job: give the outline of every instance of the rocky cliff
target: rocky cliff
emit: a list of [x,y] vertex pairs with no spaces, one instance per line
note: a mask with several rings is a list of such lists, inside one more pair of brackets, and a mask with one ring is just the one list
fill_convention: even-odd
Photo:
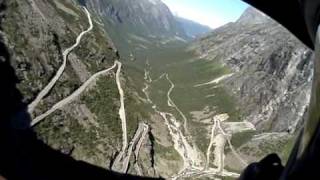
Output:
[[[296,136],[302,126],[305,114],[307,110],[310,100],[311,83],[313,75],[313,65],[312,60],[313,56],[313,52],[306,47],[279,24],[255,9],[250,7],[244,13],[236,22],[227,24],[214,30],[211,34],[198,40],[193,46],[200,56],[206,59],[210,62],[220,62],[225,67],[230,70],[224,77],[219,84],[225,88],[226,92],[235,98],[234,102],[239,106],[243,120],[254,124],[256,130],[254,134],[246,133],[241,133],[232,137],[231,141],[236,147],[240,155],[250,162],[260,159],[267,154],[277,152],[285,162],[289,155]],[[230,169],[241,170],[241,163],[234,161],[234,157],[231,152],[226,155],[225,162]]]
[[199,40],[196,48],[201,55],[213,60],[218,60],[227,67],[231,68],[233,75],[225,83],[231,93],[236,96],[244,114],[246,120],[254,123],[259,130],[267,132],[272,131],[276,131],[281,132],[285,131],[292,132],[300,128],[299,123],[300,123],[309,103],[312,74],[312,52],[282,27],[271,19],[253,8],[248,8],[236,23],[230,23],[215,30],[209,35]]
[[178,40],[183,41],[189,38],[182,27],[177,21],[167,6],[160,0],[110,0],[106,1],[100,0],[93,0],[91,1],[83,1],[87,7],[97,14],[105,25],[107,32],[109,33],[123,57],[131,53],[135,54],[138,51],[143,51],[150,48],[160,46],[169,42]]
[[127,0],[121,1],[113,0],[107,1],[96,0],[92,1],[87,1],[86,5],[105,18],[105,20],[109,22],[115,26],[122,27],[122,28],[126,27],[130,28],[128,33],[135,33],[139,35],[160,36],[184,36],[184,31],[178,26],[174,17],[169,9],[162,1],[158,0]]

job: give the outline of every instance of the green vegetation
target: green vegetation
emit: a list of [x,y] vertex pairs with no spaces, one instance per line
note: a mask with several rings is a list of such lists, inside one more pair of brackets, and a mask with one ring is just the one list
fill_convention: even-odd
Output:
[[[113,132],[108,130],[108,127],[104,124],[100,122],[99,127],[91,126],[92,125],[87,126],[78,120],[74,118],[72,114],[67,113],[64,111],[56,111],[35,127],[35,130],[40,138],[47,144],[55,149],[59,150],[65,153],[71,153],[72,151],[72,156],[82,160],[93,160],[94,163],[98,165],[104,165],[109,159],[113,152],[117,151],[117,148],[119,148],[121,140],[117,137],[113,137]],[[71,107],[74,108],[78,105],[75,104],[70,104]],[[86,119],[83,121],[87,121]]]
[[92,73],[92,74],[112,66],[113,62],[117,59],[116,54],[111,47],[107,39],[107,36],[104,31],[100,28],[98,24],[94,22],[94,26],[92,31],[85,36],[83,38],[79,45],[74,51],[74,52],[87,67],[87,70]]
[[258,159],[262,158],[271,153],[273,153],[278,152],[280,156],[283,160],[283,162],[286,162],[290,150],[293,142],[292,141],[293,137],[280,137],[276,138],[272,137],[268,137],[261,140],[248,143],[240,149],[241,152],[251,156],[257,157]]
[[[215,84],[201,87],[193,87],[200,83],[208,82],[225,74],[230,73],[228,69],[217,62],[213,61],[207,61],[203,59],[197,59],[192,52],[186,52],[184,46],[171,49],[161,49],[146,55],[147,59],[149,59],[152,69],[150,72],[153,79],[157,78],[163,73],[168,73],[175,86],[174,90],[172,92],[171,97],[176,104],[185,114],[188,118],[192,118],[187,112],[202,110],[207,105],[211,108],[215,107],[219,108],[217,113],[227,113],[231,116],[230,121],[237,121],[241,120],[241,114],[238,107],[235,106],[235,100],[224,87],[212,88]],[[161,80],[152,84],[150,88],[152,99],[156,98],[154,101],[162,108],[166,108],[166,94],[170,86],[169,82],[164,78]],[[136,60],[139,62],[134,62],[135,64],[128,62],[128,66],[138,68],[143,72],[144,64],[146,58]],[[207,95],[211,95],[213,94],[217,95],[213,97],[206,97]],[[141,79],[137,79],[137,81],[141,81]]]
[[[62,0],[58,0],[54,1],[46,1],[49,3],[54,7],[56,11],[67,23],[72,25],[74,26],[78,26],[79,22],[81,25],[81,23],[77,17],[76,15],[83,17],[86,17],[86,14],[81,11],[73,5],[72,6],[69,2]],[[75,13],[77,14],[72,15],[72,14],[67,12],[67,11],[62,9],[61,6],[64,8],[68,9]],[[82,19],[81,17],[80,19]]]
[[[242,121],[242,115],[239,107],[236,106],[237,103],[235,99],[228,90],[221,86],[214,88],[215,84],[199,87],[194,87],[195,85],[211,81],[223,75],[230,73],[230,70],[223,66],[216,60],[209,61],[204,59],[200,59],[195,56],[193,52],[187,51],[185,46],[175,46],[177,47],[163,48],[159,48],[156,50],[150,50],[145,52],[145,55],[133,62],[129,61],[125,61],[125,63],[128,67],[128,74],[136,83],[140,90],[144,88],[143,81],[145,64],[146,59],[148,59],[151,67],[150,74],[153,80],[158,79],[161,74],[168,73],[175,86],[171,94],[171,98],[179,108],[186,116],[188,120],[188,126],[191,133],[194,138],[197,145],[202,152],[206,151],[208,144],[208,133],[199,133],[199,128],[204,130],[201,132],[206,132],[207,125],[191,121],[192,117],[190,112],[195,111],[202,111],[204,107],[208,106],[210,111],[217,113],[228,113],[230,116],[229,121]],[[168,106],[167,101],[167,93],[171,85],[164,76],[161,80],[151,82],[148,91],[151,99],[157,106],[160,111],[170,112],[176,117],[178,121],[182,122],[183,120],[180,114],[175,109]],[[238,143],[246,142],[245,135],[238,137],[245,139]],[[216,96],[208,97],[205,96],[214,94]],[[145,97],[142,92],[142,97]]]
[[58,111],[46,118],[45,120],[35,127],[37,134],[41,135],[41,139],[46,143],[56,149],[61,150],[68,151],[72,150],[76,146],[81,146],[83,154],[88,157],[94,155],[92,149],[95,148],[96,144],[98,140],[96,136],[93,128],[87,129],[80,125],[77,120],[73,118],[68,114],[67,114],[62,111]]
[[280,154],[282,161],[283,164],[286,164],[289,159],[291,152],[294,146],[296,141],[296,137],[291,137],[286,144],[284,144],[282,152]]
[[205,125],[201,123],[192,121],[189,121],[188,124],[188,128],[190,129],[190,133],[193,135],[195,142],[197,146],[200,150],[202,152],[206,152],[209,145],[209,140],[208,131],[206,130],[208,127],[208,125]]
[[256,131],[245,131],[247,132],[243,132],[234,134],[233,135],[231,139],[231,142],[234,147],[237,148],[249,141],[256,133]]
[[127,120],[128,138],[131,139],[134,135],[134,133],[138,127],[138,124],[141,122],[147,122],[149,121],[148,110],[151,111],[151,108],[140,102],[135,95],[132,94],[133,90],[131,89],[125,89],[126,94],[125,97],[125,104]]
[[104,50],[102,51],[112,50],[112,49],[108,41],[106,32],[100,27],[100,25],[95,22],[93,22],[94,24],[93,32],[93,36],[97,45],[98,45],[97,49]]
[[[3,23],[2,27],[4,32],[8,37],[10,43],[14,45],[14,49],[17,53],[22,55],[27,51],[24,51],[25,47],[28,46],[29,41],[28,40],[29,37],[26,37],[23,31],[21,31],[21,22],[17,21],[17,19],[23,19],[21,14],[19,13],[21,6],[17,1],[9,1],[7,5],[9,10],[6,12],[8,12],[5,17],[2,23]],[[30,53],[26,54],[23,55],[32,55],[31,53]],[[31,56],[26,56],[29,57]]]
[[116,84],[114,78],[110,77],[103,77],[97,80],[95,88],[88,91],[85,95],[81,96],[81,101],[85,102],[90,110],[96,115],[98,122],[108,127],[113,138],[118,139],[120,143],[121,141],[119,137],[121,138],[122,134],[121,127],[121,123],[118,115],[119,105],[114,102],[118,102],[119,96]]
[[238,178],[228,177],[221,177],[222,180],[236,180]]
[[261,154],[268,154],[276,152],[281,152],[281,151],[283,147],[285,143],[286,145],[287,140],[285,139],[269,139],[271,140],[266,140],[262,143],[259,143],[258,147],[261,152]]
[[241,170],[232,168],[227,165],[224,167],[227,171],[239,173],[239,174],[243,171]]
[[[7,3],[7,7],[6,16],[3,20],[3,29],[4,33],[8,36],[8,42],[11,46],[11,50],[15,53],[12,53],[12,59],[11,63],[15,70],[18,77],[21,82],[17,86],[23,95],[25,99],[24,100],[25,103],[29,103],[35,94],[36,88],[37,87],[44,82],[46,82],[52,77],[52,73],[49,69],[39,68],[39,66],[42,67],[44,62],[48,62],[46,67],[50,66],[54,69],[57,65],[57,57],[55,57],[58,48],[54,44],[48,48],[48,45],[40,47],[33,46],[31,39],[38,39],[41,31],[42,34],[43,29],[37,25],[36,25],[34,21],[28,21],[28,25],[24,24],[27,19],[22,12],[25,12],[19,8],[24,8],[24,6],[28,6],[27,2],[14,0]],[[40,69],[37,73],[33,70],[37,68]],[[48,35],[52,35],[52,31],[48,31]],[[50,39],[48,43],[51,43]]]
[[[137,68],[139,67],[125,65],[124,67],[123,65],[123,71],[125,76],[127,76],[130,84],[128,85],[133,88],[141,97],[145,97],[144,92],[143,94],[142,89],[144,86],[144,70],[141,68]],[[126,63],[125,61],[124,63]]]
[[156,82],[152,83],[148,90],[149,92],[150,99],[156,103],[156,105],[160,107],[161,111],[170,111],[171,107],[170,109],[167,104],[168,99],[167,97],[167,93],[170,87],[170,85],[168,81],[167,81],[165,77],[160,80]]
[[82,85],[78,77],[73,70],[71,66],[66,66],[66,68],[64,74],[61,76],[67,76],[68,78],[69,79],[64,79],[62,78],[58,81],[57,82],[52,91],[55,91],[55,94],[60,94],[58,93],[64,92],[64,94],[59,97],[60,98],[56,100],[59,101],[66,97],[66,96],[71,94]]
[[154,146],[155,154],[157,154],[163,158],[166,159],[173,161],[181,161],[182,159],[181,157],[176,150],[172,147],[165,147],[161,145],[156,142],[155,143],[155,148]]

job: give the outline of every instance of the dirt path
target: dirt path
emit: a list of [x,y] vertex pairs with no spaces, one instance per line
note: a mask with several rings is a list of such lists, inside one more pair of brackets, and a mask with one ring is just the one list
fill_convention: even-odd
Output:
[[188,143],[187,139],[181,131],[180,128],[180,124],[176,119],[171,113],[168,113],[157,111],[161,116],[164,120],[166,124],[173,142],[174,142],[174,147],[178,153],[179,153],[182,158],[184,163],[184,167],[181,169],[187,169],[185,168],[196,166],[200,166],[200,165],[202,161],[200,153],[192,146]]
[[216,131],[217,125],[216,121],[214,119],[214,123],[211,130],[210,142],[209,143],[206,154],[206,162],[205,169],[208,169],[209,168],[210,160],[211,151],[212,147],[214,144],[214,140]]
[[144,130],[141,137],[138,142],[136,146],[134,151],[135,163],[135,168],[138,175],[142,176],[143,174],[138,162],[140,150],[145,139],[147,134],[148,134],[149,130],[149,126],[145,124],[143,124],[144,128]]
[[125,108],[124,99],[124,92],[122,88],[120,78],[122,63],[118,61],[114,62],[117,64],[118,68],[116,74],[116,81],[120,97],[120,106],[119,111],[118,113],[121,121],[122,129],[122,153],[124,152],[128,145],[127,134],[127,124]]
[[179,113],[183,119],[184,123],[183,122],[185,133],[186,131],[187,136],[191,135],[190,134],[188,130],[187,123],[187,119],[185,115],[183,113],[174,102],[171,98],[171,94],[173,90],[175,87],[174,83],[170,79],[168,74],[166,74],[166,78],[169,82],[171,86],[168,92],[167,93],[167,99],[168,97],[167,103],[169,107],[171,107],[175,108],[178,113],[179,111]]
[[255,135],[252,140],[254,141],[261,140],[273,137],[274,136],[276,136],[280,138],[283,137],[290,135],[289,133],[285,132],[273,132],[269,133],[263,133]]
[[[161,116],[164,121],[166,125],[172,140],[175,149],[181,157],[183,161],[183,166],[179,172],[174,176],[170,179],[179,179],[185,177],[189,177],[205,175],[211,175],[209,176],[218,175],[234,177],[238,177],[240,175],[223,169],[223,163],[224,149],[226,142],[226,140],[223,141],[218,139],[214,136],[214,132],[219,130],[217,120],[212,129],[212,136],[209,147],[208,146],[207,159],[211,159],[210,158],[210,154],[212,146],[215,145],[215,157],[220,157],[219,164],[218,168],[210,168],[208,160],[206,162],[207,164],[203,168],[203,160],[200,153],[195,146],[191,146],[186,137],[181,130],[181,125],[174,116],[173,114],[166,112],[162,112],[158,110],[156,104],[152,104],[153,109]],[[170,87],[167,93],[167,105],[177,110],[186,122],[187,120],[185,116],[181,111],[175,104],[171,98],[171,94],[175,86],[169,77],[170,76],[166,73],[160,76],[157,80],[161,79],[165,76],[170,83]],[[150,73],[145,73],[145,79],[148,88],[150,85],[147,80],[150,79],[146,77]],[[223,135],[220,132],[220,138],[225,139]],[[146,92],[144,87],[143,92]]]
[[58,70],[55,75],[46,86],[42,89],[33,102],[31,102],[28,106],[28,112],[31,114],[39,103],[50,91],[55,85],[63,73],[65,69],[67,61],[68,56],[71,51],[78,46],[83,36],[89,32],[93,29],[93,25],[91,17],[89,12],[84,6],[83,8],[87,15],[88,20],[90,25],[88,29],[80,33],[77,38],[75,44],[68,48],[63,52],[63,62],[59,69]]
[[[121,120],[122,136],[122,148],[113,165],[112,169],[119,172],[126,173],[127,173],[129,166],[130,159],[132,154],[133,150],[137,148],[136,146],[139,145],[138,149],[134,153],[137,159],[137,156],[140,150],[142,143],[143,140],[140,139],[144,139],[149,129],[147,124],[141,123],[140,123],[138,128],[132,140],[131,140],[129,145],[128,146],[127,131],[127,123],[125,107],[124,98],[124,92],[121,85],[121,81],[120,79],[122,63],[118,61],[114,62],[118,67],[116,74],[116,81],[120,97],[120,101],[119,116]],[[148,74],[145,75],[148,77]]]
[[[184,163],[184,166],[181,171],[189,167],[195,166],[199,166],[202,161],[201,159],[201,155],[199,153],[194,147],[190,145],[185,136],[181,130],[181,126],[180,122],[177,121],[173,114],[165,112],[162,112],[158,110],[156,104],[151,103],[152,107],[155,111],[157,113],[161,116],[165,123],[169,131],[171,137],[174,144],[175,149],[182,158]],[[169,91],[168,89],[167,98],[167,102],[168,106],[173,108],[179,111],[185,119],[186,120],[185,116],[184,115],[170,98],[171,93],[174,87],[174,85],[167,74],[163,73],[155,80],[157,81],[161,79],[166,76],[167,80],[169,81],[171,85]],[[151,78],[149,73],[145,73],[145,77],[144,78],[146,82],[145,84],[148,88],[152,82],[153,82]],[[144,93],[148,99],[148,95],[146,91],[147,87],[142,90]],[[148,101],[152,103],[152,100]]]
[[195,85],[194,87],[199,87],[212,84],[217,84],[222,81],[232,76],[233,74],[234,73],[230,74],[227,74],[213,80],[208,82]]
[[162,79],[166,74],[167,73],[162,73],[164,74],[161,74],[158,78],[153,81],[154,82],[156,82]]
[[[140,150],[143,139],[144,139],[146,134],[147,134],[149,128],[147,127],[149,126],[143,123],[140,123],[138,129],[137,129],[135,134],[132,140],[131,141],[126,153],[126,155],[123,159],[123,163],[121,172],[125,173],[128,171],[129,163],[133,150],[135,155],[135,159],[137,162],[138,155]],[[141,141],[141,144],[138,143],[140,143]],[[140,147],[138,147],[139,145]]]

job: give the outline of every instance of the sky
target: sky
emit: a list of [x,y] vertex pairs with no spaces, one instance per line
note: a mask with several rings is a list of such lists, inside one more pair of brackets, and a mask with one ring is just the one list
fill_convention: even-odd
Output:
[[233,22],[237,20],[248,6],[248,5],[243,2],[239,0],[162,0],[171,10],[175,15],[195,21],[201,24],[209,26],[213,29],[223,25],[229,22]]

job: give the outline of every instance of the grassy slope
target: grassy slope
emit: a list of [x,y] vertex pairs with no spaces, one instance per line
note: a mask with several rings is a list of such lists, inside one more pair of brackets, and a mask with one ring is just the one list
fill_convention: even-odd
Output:
[[[231,120],[237,120],[239,113],[236,106],[234,104],[234,100],[226,90],[222,87],[214,89],[212,85],[195,88],[194,85],[210,81],[223,75],[229,73],[228,69],[217,62],[213,61],[208,61],[198,58],[191,52],[185,51],[185,46],[181,47],[173,48],[170,49],[160,48],[149,53],[147,52],[145,56],[138,59],[137,62],[128,62],[129,68],[139,69],[142,74],[143,72],[145,59],[148,58],[152,67],[151,74],[152,78],[155,79],[159,77],[163,73],[168,73],[175,86],[175,88],[172,93],[172,98],[181,109],[185,113],[192,111],[201,110],[206,106],[209,105],[210,107],[217,106],[220,113],[226,112],[235,117]],[[162,98],[165,94],[171,85],[164,79],[152,85],[151,89],[159,92],[151,92],[156,99],[159,94]],[[217,93],[217,96],[208,98],[205,96]],[[165,109],[166,100],[160,102]],[[141,74],[138,78],[144,77]],[[137,79],[137,81],[141,81],[141,79]]]

